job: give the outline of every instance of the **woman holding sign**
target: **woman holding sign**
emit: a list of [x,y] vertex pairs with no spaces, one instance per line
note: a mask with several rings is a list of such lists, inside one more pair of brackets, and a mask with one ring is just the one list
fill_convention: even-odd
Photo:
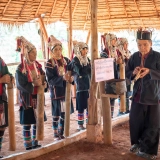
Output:
[[88,120],[88,113],[87,111],[88,105],[89,91],[88,93],[90,86],[91,68],[90,60],[87,56],[88,50],[88,46],[86,43],[82,42],[78,42],[75,46],[74,49],[75,57],[72,59],[71,66],[73,72],[75,84],[76,84],[76,110],[78,110],[78,127],[77,129],[78,131],[83,130],[85,129],[84,124],[84,111],[86,108],[86,123]]

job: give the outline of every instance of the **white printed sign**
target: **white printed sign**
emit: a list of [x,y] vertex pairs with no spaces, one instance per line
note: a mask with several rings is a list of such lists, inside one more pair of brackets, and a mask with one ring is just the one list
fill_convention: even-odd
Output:
[[95,68],[95,81],[98,82],[105,81],[111,79],[115,78],[114,77],[114,70],[113,66],[114,68],[113,63],[114,59],[112,58],[105,58],[101,59],[98,59],[94,60]]

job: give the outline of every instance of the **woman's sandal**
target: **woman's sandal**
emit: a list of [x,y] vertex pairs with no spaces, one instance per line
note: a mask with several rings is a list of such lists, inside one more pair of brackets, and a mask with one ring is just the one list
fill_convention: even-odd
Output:
[[148,160],[156,160],[157,156],[155,155],[151,155],[144,152],[142,152],[138,151],[136,154],[137,156],[142,157]]

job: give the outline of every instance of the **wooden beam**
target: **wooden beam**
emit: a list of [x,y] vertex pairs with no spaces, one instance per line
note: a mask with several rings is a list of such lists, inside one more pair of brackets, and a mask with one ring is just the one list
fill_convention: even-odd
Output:
[[43,33],[44,34],[44,38],[45,42],[48,42],[48,35],[44,24],[43,20],[41,16],[40,15],[38,19],[40,26],[41,30]]
[[136,6],[138,12],[142,25],[143,28],[144,26],[144,25],[143,21],[141,17],[140,11],[138,7],[137,2],[138,1],[134,0],[134,2]]
[[68,6],[69,2],[69,0],[67,0],[67,2],[63,12],[61,16],[63,18],[64,15]]
[[[109,19],[111,18],[110,11],[109,3],[108,0],[106,0],[106,3],[108,11]],[[113,31],[113,25],[111,21],[110,20],[110,24]]]
[[[65,126],[64,131],[65,137],[68,137],[69,136],[70,124],[70,114],[71,98],[71,85],[68,81],[66,84],[65,100],[66,109],[65,114]],[[69,30],[68,47],[69,45],[68,52],[69,56],[67,56],[71,58],[72,46],[72,0],[69,0],[69,28],[68,32]],[[67,72],[70,77],[71,75],[71,71],[69,71]]]
[[98,87],[97,83],[95,81],[95,75],[94,60],[98,58],[98,32],[97,17],[98,1],[99,0],[90,0],[91,6],[91,64],[92,68],[91,79],[90,93],[89,102],[89,106],[88,104],[89,109],[88,114],[89,112],[88,124],[92,125],[97,124],[97,105],[96,100],[97,102],[96,95]]
[[[128,15],[126,9],[124,0],[122,0],[124,11],[127,18],[128,20]],[[127,20],[128,26],[128,28],[131,29],[130,26],[129,20],[128,22]]]
[[41,0],[38,7],[36,11],[35,16],[36,17],[42,4],[43,2],[43,0]]
[[20,17],[24,8],[27,3],[28,0],[26,0],[22,7],[21,11],[20,12],[19,17]]
[[86,41],[86,44],[88,44],[90,36],[90,32],[91,33],[89,29]]
[[90,0],[89,1],[87,8],[89,9],[87,9],[86,20],[91,19],[89,18],[90,14],[90,6],[91,8],[90,4]]
[[79,0],[77,0],[72,13],[72,17],[74,17],[74,13],[78,4]]
[[4,14],[11,1],[12,0],[9,0],[5,6],[4,10],[3,10],[2,14],[4,17]]
[[155,0],[152,0],[153,5],[156,11],[158,18],[160,14],[159,13],[156,5]]
[[54,0],[54,1],[51,12],[50,17],[52,16],[56,5],[57,0]]

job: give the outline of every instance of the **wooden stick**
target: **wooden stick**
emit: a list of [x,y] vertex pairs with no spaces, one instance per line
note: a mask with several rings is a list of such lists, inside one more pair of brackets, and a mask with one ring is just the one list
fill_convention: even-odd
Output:
[[16,145],[15,130],[15,122],[14,107],[14,97],[13,84],[11,83],[7,85],[8,99],[8,115],[9,131],[9,150],[11,151],[15,151],[16,149]]
[[[38,87],[37,96],[37,112],[36,117],[37,115],[36,122],[36,131],[37,129],[36,134],[36,139],[39,140],[43,140],[44,136],[44,86],[42,85]],[[45,84],[43,83],[44,79],[44,75],[41,75],[42,79],[42,84]]]
[[[66,86],[65,101],[66,108],[65,115],[65,122],[64,133],[67,138],[69,136],[70,122],[70,115],[71,101],[71,84],[68,82],[66,82]],[[71,71],[68,71],[68,74],[71,75]]]
[[[102,106],[103,122],[103,131],[104,139],[104,143],[108,145],[112,144],[112,128],[111,117],[111,113],[110,98],[108,97],[102,97],[101,95]],[[103,95],[105,94],[105,86],[104,82],[100,82],[99,84],[100,94]]]
[[[120,112],[126,112],[126,93],[122,93],[124,94],[120,95]],[[125,63],[121,64],[120,65],[120,79],[125,79]]]

